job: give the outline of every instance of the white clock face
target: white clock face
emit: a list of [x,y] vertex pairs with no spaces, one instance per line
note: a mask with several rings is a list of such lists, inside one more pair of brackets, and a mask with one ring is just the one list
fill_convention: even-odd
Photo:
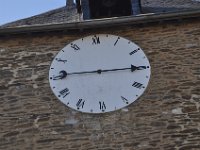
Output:
[[100,35],[94,35],[82,38],[72,42],[62,49],[55,57],[50,67],[49,76],[49,80],[52,91],[59,100],[67,106],[79,111],[90,113],[101,113],[108,112],[120,109],[132,103],[142,95],[148,84],[150,77],[150,65],[148,59],[142,50],[142,49],[132,42],[124,38],[112,35],[98,34]]

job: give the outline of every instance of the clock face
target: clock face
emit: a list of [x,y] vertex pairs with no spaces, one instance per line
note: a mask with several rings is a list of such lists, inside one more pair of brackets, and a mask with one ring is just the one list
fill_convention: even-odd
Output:
[[52,91],[59,100],[67,106],[79,111],[90,113],[101,113],[108,112],[120,109],[132,103],[142,95],[148,84],[150,77],[150,65],[148,59],[140,47],[139,47],[134,43],[124,38],[117,36],[100,34],[86,37],[76,40],[70,43],[57,54],[51,64],[49,74],[49,80]]

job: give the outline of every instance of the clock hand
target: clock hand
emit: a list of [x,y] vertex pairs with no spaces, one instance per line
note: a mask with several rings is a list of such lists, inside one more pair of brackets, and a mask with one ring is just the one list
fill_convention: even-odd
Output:
[[57,80],[65,78],[67,76],[67,72],[63,70],[61,71],[60,71],[58,76],[54,76],[53,79],[53,80]]
[[131,65],[131,70],[132,72],[136,70],[141,70],[149,68],[149,66],[137,66]]
[[127,70],[131,70],[131,72],[138,70],[141,70],[149,68],[148,66],[137,66],[131,65],[131,67],[129,68],[125,68],[115,69],[101,70],[101,72],[103,72],[116,71]]
[[86,74],[96,73],[101,74],[103,72],[111,72],[118,71],[127,70],[131,70],[131,72],[133,72],[137,70],[141,70],[149,68],[149,66],[137,66],[131,65],[131,67],[129,68],[111,69],[103,70],[99,69],[94,71],[90,71],[76,72],[68,73],[65,71],[64,70],[60,71],[58,76],[53,76],[53,80],[58,80],[63,79],[67,77],[67,75],[71,75]]
[[130,68],[126,68],[114,69],[103,70],[99,69],[94,71],[90,71],[76,72],[68,73],[65,71],[63,71],[65,75],[65,76],[61,78],[64,78],[68,75],[83,74],[96,73],[101,74],[103,72],[109,72],[118,71],[127,70],[131,70],[131,72],[138,70],[141,70],[149,68],[149,66],[137,66],[131,65],[131,67]]

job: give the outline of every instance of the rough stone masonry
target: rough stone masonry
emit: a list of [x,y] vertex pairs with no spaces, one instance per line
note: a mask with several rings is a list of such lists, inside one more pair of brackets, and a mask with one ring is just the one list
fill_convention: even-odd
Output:
[[[200,150],[200,20],[191,22],[181,22],[161,24],[149,24],[142,26],[128,26],[88,30],[80,32],[58,32],[27,34],[23,34],[0,37],[0,149],[5,150],[20,150],[24,149],[29,150],[50,149],[61,150],[65,149],[70,150],[164,150]],[[85,36],[99,33],[118,35],[129,39],[138,44],[144,51],[150,60],[152,71],[151,79],[148,87],[144,94],[135,102],[124,109],[114,112],[94,115],[77,112],[65,106],[53,95],[48,82],[48,73],[51,61],[56,54],[66,45],[72,41]]]

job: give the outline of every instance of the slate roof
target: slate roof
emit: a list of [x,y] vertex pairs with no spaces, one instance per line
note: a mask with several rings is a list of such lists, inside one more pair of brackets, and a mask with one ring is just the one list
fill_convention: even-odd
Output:
[[[77,22],[82,21],[80,14],[77,13],[76,5],[70,2],[72,0],[68,0],[67,6],[66,6],[53,10],[31,17],[20,20],[14,22],[8,23],[2,26],[0,26],[0,28],[14,27],[19,26],[37,25],[48,24],[67,23],[73,22]],[[189,10],[194,9],[200,9],[200,0],[141,0],[142,10],[143,13],[165,13],[172,12]]]
[[200,9],[200,0],[141,0],[142,9],[144,13],[148,13],[146,12],[153,13],[160,13],[165,12],[163,13],[169,12],[184,11],[194,9]]

